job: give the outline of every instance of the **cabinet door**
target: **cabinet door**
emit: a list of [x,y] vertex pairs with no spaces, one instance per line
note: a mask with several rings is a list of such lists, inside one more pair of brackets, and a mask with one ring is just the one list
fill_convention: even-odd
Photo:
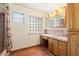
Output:
[[48,47],[49,51],[53,52],[52,45],[52,39],[48,39]]
[[66,51],[67,53],[66,48],[66,42],[63,42],[59,41],[59,55],[62,56],[66,56]]
[[79,31],[79,3],[69,3],[67,4],[66,13],[66,25],[68,26],[66,26],[69,30],[74,31]]
[[56,55],[58,55],[58,40],[54,39],[52,39],[52,45],[53,53]]
[[74,56],[79,56],[79,35],[72,35],[71,37],[70,35],[71,43],[70,41],[71,45],[70,47],[71,51],[70,49],[71,52],[71,55]]

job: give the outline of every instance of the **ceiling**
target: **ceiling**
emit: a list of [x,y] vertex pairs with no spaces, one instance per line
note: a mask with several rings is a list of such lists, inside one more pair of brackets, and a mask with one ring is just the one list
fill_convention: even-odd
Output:
[[21,5],[24,5],[30,8],[32,8],[46,13],[50,13],[57,9],[66,5],[66,3],[24,3]]

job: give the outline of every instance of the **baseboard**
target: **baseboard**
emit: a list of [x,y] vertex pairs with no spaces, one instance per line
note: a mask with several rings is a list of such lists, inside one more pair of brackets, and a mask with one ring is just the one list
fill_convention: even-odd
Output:
[[36,45],[28,47],[27,47],[20,49],[10,51],[10,53],[11,53],[22,50],[30,48],[37,46],[40,46],[40,44]]

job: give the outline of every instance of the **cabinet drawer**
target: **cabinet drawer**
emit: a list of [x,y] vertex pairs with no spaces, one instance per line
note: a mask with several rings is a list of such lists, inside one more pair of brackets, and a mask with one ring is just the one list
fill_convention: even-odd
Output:
[[53,45],[58,45],[58,40],[56,39],[52,39]]
[[47,40],[47,37],[46,36],[42,36],[42,38]]
[[63,46],[66,46],[67,43],[65,42],[59,41],[59,44]]

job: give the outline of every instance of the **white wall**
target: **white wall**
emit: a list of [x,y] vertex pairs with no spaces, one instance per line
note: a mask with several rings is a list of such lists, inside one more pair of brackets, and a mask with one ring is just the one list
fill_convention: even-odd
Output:
[[[13,48],[11,49],[14,50],[24,48],[32,46],[37,45],[40,43],[39,36],[40,35],[35,34],[31,35],[27,35],[28,31],[27,30],[27,15],[32,15],[39,16],[44,18],[45,14],[39,11],[32,9],[28,8],[25,6],[18,4],[9,4],[10,8],[10,19],[11,23],[10,21],[11,32],[12,38],[11,36]],[[12,11],[14,11],[24,13],[24,24],[13,24],[11,20],[12,20]],[[43,24],[43,26],[44,26],[44,25]]]

